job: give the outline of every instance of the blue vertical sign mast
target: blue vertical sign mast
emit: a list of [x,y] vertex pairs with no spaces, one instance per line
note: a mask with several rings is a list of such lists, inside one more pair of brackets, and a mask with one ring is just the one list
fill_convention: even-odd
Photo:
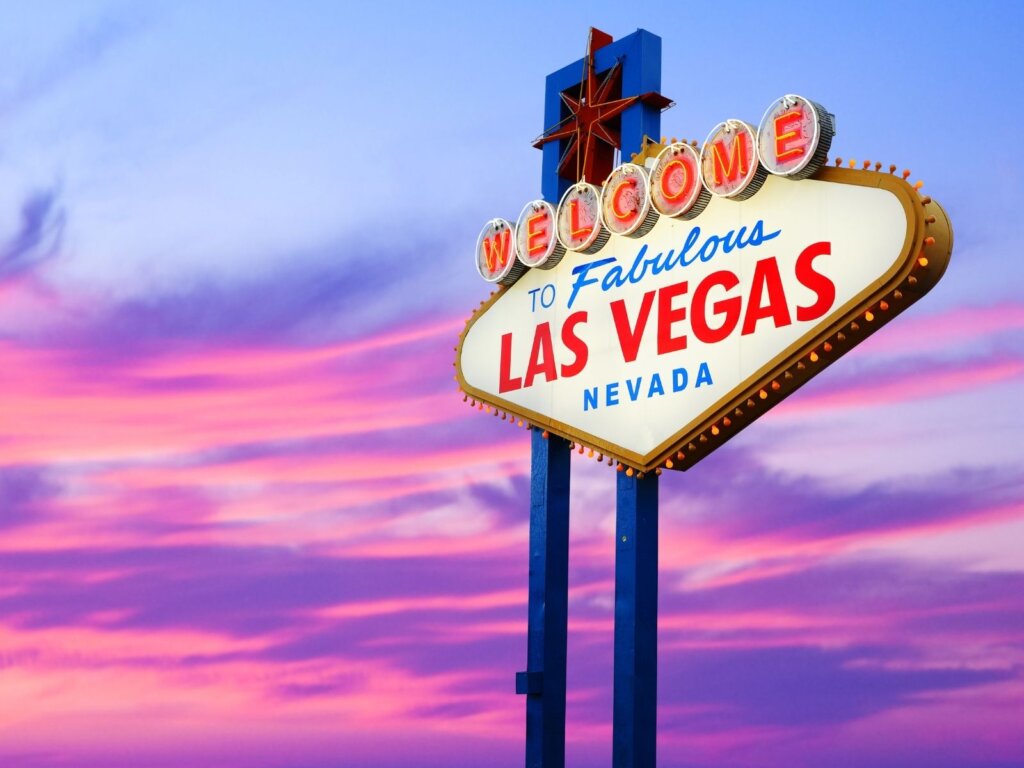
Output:
[[[624,156],[641,151],[644,137],[660,135],[660,112],[672,103],[660,95],[661,38],[641,29],[617,41],[600,31],[591,28],[585,57],[547,76],[545,96],[545,131],[533,144],[543,150],[542,195],[556,206],[567,188],[580,179],[601,185],[614,166],[616,149]],[[528,670],[517,674],[516,691],[527,696],[526,768],[562,768],[565,764],[565,731],[570,443],[534,428],[532,438],[528,645]],[[617,477],[613,749],[613,768],[655,768],[656,712],[658,477],[653,472],[642,478],[621,471]]]

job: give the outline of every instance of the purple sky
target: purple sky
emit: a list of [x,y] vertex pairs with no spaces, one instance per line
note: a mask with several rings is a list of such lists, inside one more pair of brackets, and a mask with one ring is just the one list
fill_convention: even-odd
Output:
[[[589,24],[620,37],[641,26],[663,37],[663,91],[679,104],[662,117],[665,133],[698,138],[726,116],[756,121],[774,97],[793,91],[822,102],[838,116],[833,156],[898,163],[948,210],[957,236],[949,272],[928,297],[691,471],[662,476],[659,659],[660,764],[684,767],[1007,768],[1024,765],[1024,385],[1024,276],[1017,231],[1024,176],[1018,145],[1021,7],[867,3],[839,10],[817,4],[703,6],[681,16],[662,5],[588,5],[588,17],[551,5],[405,7],[397,4],[93,4],[0,11],[0,764],[14,768],[184,766],[279,768],[520,765],[525,711],[513,675],[525,667],[529,435],[463,404],[451,379],[452,349],[466,315],[489,292],[470,263],[476,232],[490,216],[513,216],[540,188],[540,154],[528,144],[542,130],[543,76],[582,55]],[[614,473],[578,456],[572,473],[568,764],[585,768],[610,765]]]

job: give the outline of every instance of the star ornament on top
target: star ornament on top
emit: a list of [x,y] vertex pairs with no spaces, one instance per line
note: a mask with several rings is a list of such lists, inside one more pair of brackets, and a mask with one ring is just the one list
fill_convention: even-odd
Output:
[[624,97],[615,96],[621,89],[622,61],[618,59],[611,68],[602,74],[596,72],[595,52],[613,41],[611,35],[591,27],[584,61],[583,78],[579,85],[561,93],[560,98],[570,114],[557,124],[549,128],[532,143],[537,149],[552,141],[565,141],[558,167],[558,175],[571,181],[602,182],[611,171],[614,163],[614,151],[621,148],[619,118],[624,111],[640,102],[662,111],[675,103],[655,91]]

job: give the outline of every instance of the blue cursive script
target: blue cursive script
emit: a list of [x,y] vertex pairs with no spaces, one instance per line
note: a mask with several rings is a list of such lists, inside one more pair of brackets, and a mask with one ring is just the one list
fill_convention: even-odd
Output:
[[[600,283],[602,291],[642,281],[648,273],[653,276],[680,267],[686,267],[698,260],[708,262],[720,252],[725,254],[751,246],[758,246],[776,237],[781,233],[781,229],[765,234],[763,220],[758,220],[748,232],[746,227],[741,227],[737,230],[731,230],[724,235],[710,235],[697,246],[702,237],[699,225],[691,229],[683,246],[678,253],[673,249],[647,257],[648,246],[644,244],[637,253],[627,272],[615,257],[604,258],[576,266],[571,273],[576,277],[568,303],[570,309],[580,290],[586,286]],[[600,280],[589,274],[613,263]]]

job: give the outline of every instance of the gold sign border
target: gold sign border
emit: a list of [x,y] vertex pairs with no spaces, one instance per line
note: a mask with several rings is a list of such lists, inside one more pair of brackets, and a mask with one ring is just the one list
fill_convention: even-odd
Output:
[[865,290],[842,306],[827,323],[814,328],[648,454],[639,454],[468,385],[461,370],[462,345],[472,325],[509,289],[501,287],[473,313],[460,336],[456,352],[456,379],[466,396],[527,421],[532,425],[571,440],[581,453],[588,447],[621,462],[622,467],[641,473],[663,468],[685,470],[710,453],[926,294],[941,278],[949,262],[953,241],[951,224],[943,208],[929,197],[923,197],[902,178],[877,171],[824,167],[811,178],[819,181],[885,189],[898,198],[906,213],[907,229],[901,254],[892,267]]

